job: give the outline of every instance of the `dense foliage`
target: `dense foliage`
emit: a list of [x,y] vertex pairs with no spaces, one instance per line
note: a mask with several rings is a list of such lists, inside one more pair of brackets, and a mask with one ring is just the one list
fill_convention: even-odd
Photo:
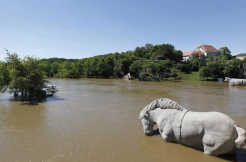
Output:
[[0,62],[0,91],[4,92],[7,88],[8,83],[9,85],[10,79],[10,78],[8,70],[7,65],[6,63]]
[[20,59],[17,54],[12,54],[8,52],[7,51],[7,55],[6,62],[1,62],[0,65],[0,79],[1,91],[5,91],[7,87],[9,89],[11,93],[13,93],[16,98],[19,94],[23,99],[33,100],[34,99],[40,99],[46,96],[43,90],[45,82],[46,82],[44,78],[45,76],[41,67],[40,62],[39,60],[32,57],[27,57],[23,59]]
[[220,55],[218,56],[210,57],[206,60],[205,65],[201,66],[200,70],[199,71],[201,79],[211,80],[215,80],[218,78],[228,77],[235,78],[241,78],[245,77],[244,74],[244,73],[246,70],[246,58],[245,60],[241,60],[237,59],[236,58],[231,56],[231,54],[230,50],[226,47],[223,47],[219,49]]
[[[142,80],[159,80],[166,79],[172,77],[176,79],[179,78],[178,76],[179,69],[176,69],[174,65],[181,62],[182,58],[182,52],[175,49],[173,45],[167,44],[155,45],[147,44],[142,47],[138,47],[134,50],[120,53],[114,53],[103,55],[82,59],[71,59],[69,60],[56,58],[46,59],[41,60],[42,69],[45,71],[47,77],[70,78],[92,77],[101,78],[120,78],[130,72],[133,76],[135,78]],[[175,70],[171,69],[175,68]]]
[[101,78],[120,78],[130,72],[133,77],[143,81],[150,81],[155,80],[157,81],[171,79],[180,79],[182,75],[180,74],[187,74],[199,71],[201,80],[214,80],[218,78],[222,78],[226,76],[231,77],[243,77],[243,63],[244,62],[232,57],[231,52],[228,47],[223,47],[219,49],[219,56],[210,57],[206,58],[201,56],[198,54],[193,54],[190,60],[183,62],[182,59],[182,52],[175,49],[173,45],[167,44],[154,45],[150,44],[147,44],[142,47],[138,47],[134,50],[120,53],[114,53],[82,59],[65,59],[53,58],[41,60],[42,69],[45,71],[47,77],[70,78],[92,77]]

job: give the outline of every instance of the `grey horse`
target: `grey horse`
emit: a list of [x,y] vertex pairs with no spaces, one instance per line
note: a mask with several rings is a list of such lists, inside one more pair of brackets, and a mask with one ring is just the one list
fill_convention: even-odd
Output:
[[204,151],[205,154],[213,155],[217,155],[234,152],[236,148],[241,148],[246,142],[246,131],[235,124],[235,122],[228,116],[222,113],[216,112],[194,112],[187,109],[173,101],[167,98],[162,98],[153,101],[143,109],[140,113],[139,118],[142,124],[145,135],[150,135],[154,132],[153,128],[155,124],[156,124],[163,139],[168,142],[174,142],[179,143],[199,149]]

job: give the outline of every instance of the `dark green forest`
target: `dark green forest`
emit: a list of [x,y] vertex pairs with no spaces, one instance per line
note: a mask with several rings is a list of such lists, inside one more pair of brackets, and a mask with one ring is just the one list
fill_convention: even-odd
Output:
[[93,78],[120,78],[130,72],[133,77],[137,79],[144,80],[161,80],[173,77],[177,78],[179,70],[174,66],[177,64],[182,63],[182,52],[175,49],[173,45],[167,44],[155,45],[147,44],[142,47],[138,47],[134,50],[125,52],[117,53],[113,53],[82,59],[67,59],[57,58],[41,59],[41,66],[47,77],[66,78],[80,78],[84,77]]
[[189,61],[183,62],[182,59],[182,51],[178,50],[171,44],[162,44],[158,45],[146,44],[145,46],[136,48],[135,50],[118,53],[113,53],[81,59],[70,59],[56,58],[42,59],[40,64],[47,77],[64,78],[120,78],[129,73],[136,79],[143,81],[152,81],[173,80],[182,79],[182,74],[188,74],[194,72],[199,72],[201,80],[215,80],[218,78],[222,78],[226,76],[238,78],[243,77],[243,65],[246,61],[242,61],[232,57],[231,52],[226,46],[219,49],[219,55],[207,58],[202,58],[198,55],[194,54]]

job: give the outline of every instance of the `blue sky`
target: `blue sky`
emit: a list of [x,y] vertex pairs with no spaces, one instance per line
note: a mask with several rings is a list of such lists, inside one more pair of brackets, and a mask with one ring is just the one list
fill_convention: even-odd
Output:
[[242,52],[246,52],[246,1],[244,0],[173,0],[155,0],[149,1],[141,0],[0,0],[0,54],[3,58],[3,47],[23,55],[30,55],[42,58],[54,57],[77,58],[82,58],[102,54],[131,50],[138,46],[142,46],[147,43],[157,44],[166,43],[171,43],[178,49],[185,51],[192,50],[199,45],[204,44],[209,44],[213,45],[217,48],[224,46],[228,46],[234,54]]

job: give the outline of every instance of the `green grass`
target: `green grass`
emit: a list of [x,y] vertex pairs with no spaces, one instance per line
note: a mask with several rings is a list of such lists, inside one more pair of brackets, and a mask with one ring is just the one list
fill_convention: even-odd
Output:
[[180,80],[187,80],[196,81],[200,81],[199,72],[192,72],[191,74],[187,74],[183,73],[181,75],[182,79]]

